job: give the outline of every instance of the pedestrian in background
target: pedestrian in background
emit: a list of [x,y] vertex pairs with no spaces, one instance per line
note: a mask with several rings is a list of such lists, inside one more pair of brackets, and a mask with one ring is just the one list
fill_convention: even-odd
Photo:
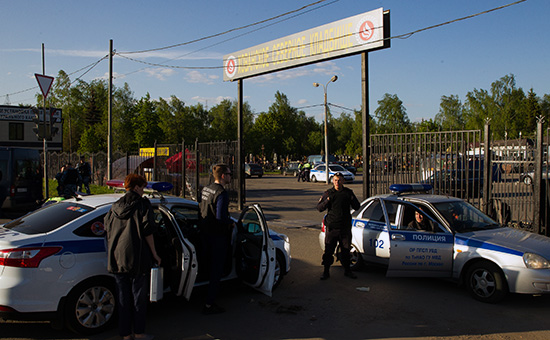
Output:
[[345,276],[354,279],[358,277],[351,271],[350,264],[350,253],[352,238],[351,226],[352,220],[350,211],[352,207],[355,210],[360,207],[360,203],[351,189],[343,187],[344,179],[343,174],[338,172],[332,177],[333,187],[326,191],[319,200],[317,207],[318,211],[321,212],[328,209],[325,219],[326,232],[325,237],[325,250],[322,259],[322,263],[324,270],[320,280],[327,280],[330,276],[330,267],[334,261],[333,255],[338,244],[340,244],[340,260],[343,267]]
[[150,272],[154,262],[160,266],[161,260],[156,251],[153,234],[157,228],[154,218],[153,211],[150,201],[142,196],[147,182],[143,175],[131,174],[125,178],[124,186],[127,191],[125,195],[113,204],[104,221],[106,230],[108,257],[108,271],[114,275],[117,285],[119,308],[119,334],[124,340],[137,339],[154,339],[152,335],[145,334],[146,314],[149,290]]
[[91,193],[89,185],[91,181],[91,167],[89,163],[85,161],[85,157],[81,155],[80,160],[80,162],[78,163],[76,168],[79,173],[81,177],[81,182],[78,189],[81,193],[85,189],[87,194]]
[[71,163],[67,163],[64,170],[63,174],[61,178],[61,182],[63,186],[63,195],[67,198],[74,197],[78,188],[82,180],[82,179],[78,171],[73,167]]

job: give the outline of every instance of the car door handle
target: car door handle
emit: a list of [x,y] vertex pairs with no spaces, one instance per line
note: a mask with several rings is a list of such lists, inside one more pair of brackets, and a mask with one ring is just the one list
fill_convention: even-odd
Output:
[[391,238],[393,239],[391,240],[398,240],[403,241],[405,240],[405,236],[401,234],[392,234]]

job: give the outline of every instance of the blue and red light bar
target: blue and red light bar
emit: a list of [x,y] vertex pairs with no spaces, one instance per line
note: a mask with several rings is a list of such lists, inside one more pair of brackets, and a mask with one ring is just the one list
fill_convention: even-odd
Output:
[[433,189],[432,185],[428,184],[392,184],[389,188],[392,193],[400,194],[402,193],[423,192],[431,191]]
[[[149,192],[163,192],[171,190],[173,187],[172,183],[166,182],[150,181],[145,188],[144,191]],[[124,186],[124,180],[115,179],[113,180],[109,180],[106,182],[109,187],[117,189],[125,189]]]

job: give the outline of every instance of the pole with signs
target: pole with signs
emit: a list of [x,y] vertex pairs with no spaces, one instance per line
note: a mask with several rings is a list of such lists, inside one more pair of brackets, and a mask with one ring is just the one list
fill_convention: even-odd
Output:
[[[48,94],[54,79],[53,77],[47,76],[45,74],[45,63],[44,48],[44,44],[42,44],[42,66],[43,70],[42,75],[38,74],[35,74],[38,83],[43,95],[43,142],[44,164],[44,171],[45,191],[44,195],[45,199],[49,199],[48,167],[47,154],[47,141],[48,135],[46,121],[47,117],[46,110],[46,98]],[[50,125],[52,120],[50,117]]]

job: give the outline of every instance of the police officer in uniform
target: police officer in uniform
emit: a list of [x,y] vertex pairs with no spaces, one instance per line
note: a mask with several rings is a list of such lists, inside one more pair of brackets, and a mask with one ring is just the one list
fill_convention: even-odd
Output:
[[200,209],[201,215],[201,233],[210,270],[209,286],[205,305],[202,312],[204,315],[222,313],[226,310],[214,303],[219,291],[219,287],[230,243],[231,235],[231,231],[234,224],[229,213],[229,196],[223,185],[230,184],[232,173],[230,169],[226,164],[218,164],[213,167],[213,175],[215,182],[203,188],[201,195]]
[[351,226],[352,220],[350,208],[357,209],[360,207],[360,203],[351,189],[345,188],[343,184],[344,180],[343,174],[337,173],[332,177],[333,187],[326,191],[320,199],[317,205],[318,212],[321,212],[328,209],[325,219],[325,225],[327,228],[325,236],[325,251],[322,258],[322,263],[324,270],[320,280],[327,280],[330,276],[330,267],[334,260],[333,255],[338,244],[340,244],[341,256],[340,260],[345,270],[344,275],[354,279],[358,277],[351,271],[350,264],[350,251],[352,239]]

